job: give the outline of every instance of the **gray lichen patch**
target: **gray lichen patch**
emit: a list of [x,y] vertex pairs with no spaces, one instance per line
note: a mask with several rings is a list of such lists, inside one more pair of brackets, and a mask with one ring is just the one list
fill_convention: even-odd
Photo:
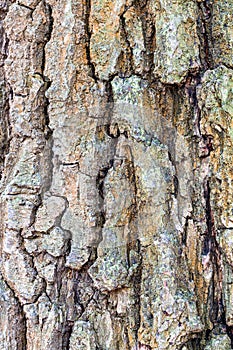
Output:
[[159,1],[151,2],[150,5],[152,8],[155,18],[156,46],[154,54],[154,74],[165,83],[171,84],[176,83],[181,83],[185,78],[189,71],[198,71],[200,67],[199,54],[199,41],[197,33],[197,25],[196,20],[197,6],[194,0],[184,1],[176,0],[178,1]]
[[140,77],[134,75],[128,78],[123,78],[117,77],[113,79],[112,83],[112,87],[115,101],[119,103],[131,104],[135,106],[136,105],[140,105],[142,102],[143,92],[145,88],[146,90],[147,85],[146,81],[141,79]]
[[233,39],[232,27],[231,26],[233,15],[233,11],[232,4],[231,0],[223,2],[219,0],[214,2],[213,11],[212,28],[213,46],[212,51],[213,49],[213,58],[215,63],[217,64],[221,63],[232,67],[233,63],[232,59]]
[[210,339],[207,343],[207,344],[204,348],[204,350],[210,350],[215,349],[224,350],[228,350],[232,349],[230,340],[227,334],[221,333],[223,334],[214,334],[214,330],[211,335]]
[[222,65],[219,66],[219,67],[213,70],[208,70],[203,77],[202,85],[198,91],[199,105],[202,110],[201,131],[204,135],[210,135],[212,139],[211,141],[214,152],[210,153],[211,161],[212,180],[214,184],[217,181],[221,181],[221,190],[214,190],[211,198],[217,214],[215,219],[218,227],[222,227],[229,228],[233,227],[232,202],[232,155],[233,157],[232,147],[233,143],[232,136],[233,122],[232,124],[233,108],[233,79],[232,70]]
[[76,349],[85,350],[85,349],[94,350],[95,348],[95,333],[91,326],[89,322],[81,321],[77,321],[74,326],[71,338],[70,339],[70,350],[74,350]]

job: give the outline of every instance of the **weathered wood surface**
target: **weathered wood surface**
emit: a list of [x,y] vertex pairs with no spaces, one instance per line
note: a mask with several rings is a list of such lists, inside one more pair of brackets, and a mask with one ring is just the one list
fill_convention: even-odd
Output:
[[1,245],[0,310],[0,350],[141,350],[192,350],[230,350],[233,325],[233,165],[233,97],[232,56],[233,34],[232,30],[233,8],[232,0],[29,0],[0,0],[0,90]]

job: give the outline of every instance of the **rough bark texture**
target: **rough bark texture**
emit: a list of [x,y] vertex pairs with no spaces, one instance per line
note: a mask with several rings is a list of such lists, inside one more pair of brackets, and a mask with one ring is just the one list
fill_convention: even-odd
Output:
[[233,166],[233,117],[232,36],[233,0],[1,0],[0,5],[0,97],[1,245],[0,306],[0,350],[148,350],[155,349],[172,350],[230,350],[233,337]]

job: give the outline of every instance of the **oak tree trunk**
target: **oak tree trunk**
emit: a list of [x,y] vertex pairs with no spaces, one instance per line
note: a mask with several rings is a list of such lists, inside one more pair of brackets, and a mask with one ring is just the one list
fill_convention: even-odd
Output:
[[1,232],[0,250],[1,262],[0,287],[0,350],[154,350],[230,350],[233,337],[233,118],[232,33],[233,4],[230,0],[0,0],[0,112]]

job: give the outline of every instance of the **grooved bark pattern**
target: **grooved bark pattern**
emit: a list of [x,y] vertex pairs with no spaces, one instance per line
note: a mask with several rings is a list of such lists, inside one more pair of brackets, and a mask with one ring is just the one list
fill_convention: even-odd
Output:
[[153,350],[230,350],[233,342],[233,213],[232,206],[233,196],[232,177],[233,141],[232,10],[232,0],[113,0],[0,0],[0,148],[1,199],[0,350]]

